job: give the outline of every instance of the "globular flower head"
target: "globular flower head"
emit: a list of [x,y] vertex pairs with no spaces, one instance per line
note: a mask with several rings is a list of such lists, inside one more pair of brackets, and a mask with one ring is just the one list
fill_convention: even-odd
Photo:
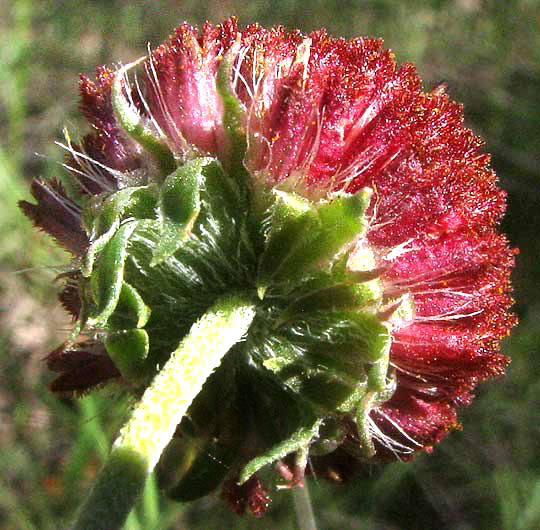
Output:
[[458,426],[455,407],[468,404],[478,382],[503,374],[507,362],[498,347],[513,325],[509,278],[515,255],[496,228],[505,210],[505,194],[498,188],[480,139],[464,126],[462,108],[450,100],[442,86],[425,93],[412,64],[400,67],[378,39],[334,39],[322,30],[309,35],[253,25],[241,32],[234,18],[219,25],[205,24],[201,33],[185,23],[143,62],[132,82],[127,78],[137,66],[98,69],[95,81],[81,76],[81,108],[93,130],[75,145],[67,138],[68,168],[78,193],[70,197],[58,182],[34,181],[32,192],[38,204],[20,203],[25,213],[75,256],[60,300],[78,323],[71,339],[48,356],[48,367],[62,373],[52,384],[54,391],[79,393],[110,380],[139,393],[200,315],[224,292],[249,292],[258,300],[257,315],[244,342],[235,346],[206,384],[161,459],[160,484],[176,499],[187,500],[206,494],[225,481],[224,495],[235,509],[260,514],[268,501],[255,472],[273,461],[293,485],[301,482],[308,458],[319,473],[338,478],[369,457],[403,457],[431,447]]

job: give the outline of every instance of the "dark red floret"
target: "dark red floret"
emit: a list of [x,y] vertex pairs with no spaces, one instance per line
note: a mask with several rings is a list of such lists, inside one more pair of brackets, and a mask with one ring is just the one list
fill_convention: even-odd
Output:
[[20,201],[19,206],[28,217],[33,221],[36,226],[49,234],[63,247],[75,255],[81,255],[87,247],[89,242],[81,223],[81,207],[69,198],[60,182],[53,180],[46,182],[36,179],[32,182],[31,191],[38,204],[32,204],[26,201]]
[[83,394],[95,387],[100,385],[112,379],[119,378],[120,374],[105,350],[104,346],[96,342],[91,341],[75,344],[65,343],[51,352],[45,359],[49,370],[62,373],[50,385],[51,390],[56,393]]
[[256,474],[254,475],[241,485],[237,483],[237,477],[228,480],[224,483],[221,495],[223,499],[227,502],[231,510],[240,516],[249,513],[257,518],[263,516],[268,509],[271,501]]

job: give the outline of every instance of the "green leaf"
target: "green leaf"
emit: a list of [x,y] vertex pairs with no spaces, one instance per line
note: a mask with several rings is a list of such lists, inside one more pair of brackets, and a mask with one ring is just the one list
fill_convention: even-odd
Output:
[[147,358],[149,349],[149,337],[145,330],[139,329],[131,329],[109,333],[105,341],[105,346],[111,358],[123,377],[127,381],[139,381],[145,374],[145,359]]
[[381,328],[380,332],[372,337],[371,343],[373,350],[378,352],[378,359],[373,362],[368,371],[368,390],[375,392],[384,392],[387,388],[387,377],[389,365],[389,357],[392,340],[390,330],[385,326],[381,324]]
[[369,188],[352,195],[339,196],[331,201],[315,204],[307,211],[299,216],[295,213],[287,218],[280,218],[281,228],[277,230],[271,230],[260,264],[257,285],[259,291],[264,290],[272,284],[287,283],[297,281],[316,268],[323,269],[335,262],[363,232],[366,226],[365,211],[369,205],[371,194]]
[[204,185],[201,190],[201,200],[208,214],[210,214],[221,223],[230,224],[232,219],[241,219],[245,214],[245,204],[238,183],[227,173],[223,169],[220,163],[216,160],[209,160],[208,163],[202,166],[202,171],[204,178]]
[[204,438],[185,436],[178,438],[173,438],[163,453],[157,470],[159,486],[167,491],[167,496],[179,502],[185,502],[197,499],[210,493],[217,488],[230,470],[230,464],[236,453],[236,448],[222,446],[211,437]]
[[317,311],[325,311],[348,310],[359,309],[379,299],[383,289],[373,281],[360,284],[340,284],[315,291],[296,300],[285,309],[277,320],[276,327],[297,317],[305,318],[307,314]]
[[[267,288],[275,281],[279,281],[288,271],[288,269],[282,270],[288,259],[315,233],[319,230],[319,225],[316,211],[310,210],[300,215],[292,218],[283,223],[282,228],[276,231],[271,230],[259,267],[257,283],[257,288],[259,296],[263,295]],[[299,274],[293,274],[295,278]],[[294,279],[290,277],[286,279]]]
[[329,352],[334,350],[336,356],[343,355],[349,361],[360,363],[374,363],[388,354],[391,337],[387,326],[381,323],[376,315],[364,312],[346,311],[336,311],[332,313],[320,312],[296,322],[291,328],[283,331],[284,335],[293,343],[309,352],[314,351]]
[[366,393],[372,393],[377,402],[385,395],[385,400],[392,396],[388,392],[391,386],[387,376],[391,336],[388,326],[379,322],[378,317],[369,313],[350,311],[320,311],[292,323],[287,327],[282,328],[280,340],[268,346],[272,348],[272,358],[263,361],[264,366],[271,371],[285,384],[297,394],[307,399],[321,415],[333,414],[338,410],[342,412],[355,412],[358,403]]
[[124,77],[128,70],[136,66],[145,59],[144,57],[119,69],[115,74],[111,92],[111,97],[112,105],[115,116],[123,130],[151,154],[152,154],[158,165],[162,175],[167,175],[174,171],[176,167],[176,162],[172,153],[164,138],[159,136],[154,127],[150,127],[146,120],[142,118],[139,112],[136,108],[124,95],[124,90],[129,91],[129,86],[125,86]]
[[207,165],[213,163],[213,159],[207,158],[197,158],[180,167],[166,178],[160,190],[158,206],[158,217],[161,224],[161,231],[160,238],[154,251],[150,266],[155,266],[176,252],[190,235],[201,208],[200,194],[204,181],[203,168]]
[[223,123],[228,140],[230,144],[230,151],[227,157],[230,167],[226,169],[243,169],[243,162],[246,152],[247,147],[246,136],[243,125],[243,121],[246,114],[246,110],[236,95],[233,85],[234,69],[234,62],[237,56],[240,44],[237,40],[231,47],[223,57],[218,69],[216,81],[217,92],[221,97],[223,105]]
[[114,311],[110,316],[108,322],[108,326],[117,330],[124,330],[134,328],[141,328],[145,326],[150,316],[151,310],[144,302],[137,290],[126,282],[123,282],[118,302]]
[[[104,199],[100,196],[97,197],[99,204],[91,203],[86,207],[85,217],[91,225],[90,232],[90,237],[91,243],[85,256],[84,257],[81,269],[83,276],[87,277],[91,274],[96,255],[101,251],[114,235],[119,226],[125,211],[131,204],[133,195],[143,189],[142,187],[129,187],[118,191],[110,195]],[[96,211],[97,215],[92,213],[92,209]]]
[[255,473],[261,468],[278,460],[293,452],[299,452],[303,453],[307,451],[312,440],[317,437],[322,420],[317,420],[310,426],[306,427],[302,427],[295,432],[287,439],[275,445],[263,454],[251,460],[243,469],[240,475],[239,484],[243,484]]
[[124,218],[131,217],[138,219],[156,219],[157,213],[157,201],[158,199],[157,186],[153,184],[149,184],[151,185],[136,187],[124,211]]
[[270,193],[273,197],[273,201],[268,209],[270,214],[268,237],[283,228],[286,223],[298,218],[312,209],[313,205],[309,200],[295,193],[282,191],[277,189],[272,189]]
[[139,222],[137,221],[131,221],[120,226],[116,233],[103,249],[98,258],[91,276],[91,285],[93,297],[97,307],[88,320],[89,325],[97,327],[103,327],[114,310],[118,302],[123,282],[123,277],[125,261],[129,239]]
[[342,377],[332,375],[331,373],[322,372],[312,376],[304,377],[299,392],[303,397],[323,410],[325,414],[334,413],[345,403],[349,400],[356,390],[355,386],[346,383]]

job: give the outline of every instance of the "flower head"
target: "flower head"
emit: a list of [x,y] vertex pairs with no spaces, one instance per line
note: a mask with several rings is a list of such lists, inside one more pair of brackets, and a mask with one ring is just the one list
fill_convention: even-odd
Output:
[[38,204],[20,203],[26,214],[75,256],[60,300],[78,323],[71,339],[48,356],[49,367],[62,373],[52,384],[55,391],[79,393],[111,380],[140,393],[195,321],[224,293],[250,292],[257,301],[257,313],[244,341],[235,345],[201,391],[162,457],[159,468],[161,484],[175,499],[186,500],[209,493],[225,479],[225,496],[236,510],[260,514],[268,501],[255,472],[275,460],[292,484],[301,482],[308,457],[319,472],[342,477],[356,460],[392,456],[402,457],[431,448],[457,426],[456,406],[469,404],[477,383],[503,373],[508,360],[497,351],[513,324],[509,278],[515,255],[496,228],[505,210],[505,193],[499,190],[480,139],[464,126],[461,106],[451,101],[441,86],[426,94],[412,64],[399,67],[379,39],[334,39],[321,30],[310,35],[254,25],[240,31],[234,17],[219,25],[205,24],[201,33],[185,23],[144,61],[137,78],[127,79],[135,64],[120,69],[98,68],[96,80],[81,76],[81,108],[93,130],[76,145],[67,138],[68,168],[79,194],[71,198],[57,182],[34,181],[32,192]]

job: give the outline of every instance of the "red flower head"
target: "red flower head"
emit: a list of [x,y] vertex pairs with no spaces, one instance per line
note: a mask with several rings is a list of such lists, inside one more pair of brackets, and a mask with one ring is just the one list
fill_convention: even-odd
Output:
[[[190,422],[182,421],[160,462],[162,486],[181,501],[209,492],[228,475],[226,493],[238,510],[260,513],[268,501],[257,479],[247,480],[263,465],[294,454],[291,482],[301,482],[307,456],[330,475],[351,455],[403,456],[431,448],[457,426],[456,406],[468,404],[478,382],[503,374],[508,359],[499,354],[499,344],[513,326],[509,279],[515,253],[496,229],[505,209],[505,193],[499,190],[480,139],[463,126],[462,110],[440,87],[426,94],[412,64],[399,67],[379,39],[333,39],[323,30],[309,35],[253,25],[241,32],[234,17],[220,25],[205,24],[201,34],[186,23],[145,61],[137,82],[126,78],[135,64],[117,71],[99,68],[96,81],[81,77],[82,110],[94,130],[77,145],[68,142],[70,174],[81,194],[71,199],[59,184],[36,181],[32,189],[38,205],[22,202],[23,211],[75,255],[74,263],[61,299],[85,333],[85,341],[73,338],[49,356],[50,367],[63,373],[53,384],[54,390],[82,392],[108,379],[142,389],[200,315],[226,292],[249,291],[258,302],[256,315],[246,337],[231,350],[190,408]],[[231,479],[240,476],[240,482],[256,485],[256,494],[239,493]],[[181,475],[170,471],[191,447],[191,460]]]

